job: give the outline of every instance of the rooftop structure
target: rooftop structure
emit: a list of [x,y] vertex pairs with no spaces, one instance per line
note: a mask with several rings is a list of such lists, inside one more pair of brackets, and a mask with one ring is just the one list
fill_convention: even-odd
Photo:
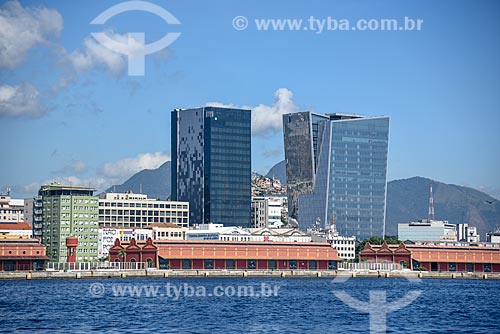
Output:
[[398,239],[404,241],[408,240],[415,241],[457,241],[456,225],[448,223],[448,221],[443,221],[423,219],[416,222],[402,223],[398,224]]

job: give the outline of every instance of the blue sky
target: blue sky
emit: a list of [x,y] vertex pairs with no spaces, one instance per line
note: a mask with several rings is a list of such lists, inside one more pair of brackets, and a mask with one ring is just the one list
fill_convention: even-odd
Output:
[[[3,145],[0,179],[0,193],[11,187],[15,196],[31,196],[39,185],[52,180],[101,188],[114,183],[120,183],[142,168],[154,168],[170,157],[170,111],[175,108],[201,106],[211,102],[254,108],[253,169],[263,173],[283,158],[283,142],[279,119],[283,112],[310,110],[322,113],[340,112],[391,116],[389,180],[418,176],[478,188],[500,197],[500,94],[500,39],[499,3],[495,1],[239,1],[151,1],[167,10],[180,21],[181,25],[170,25],[154,14],[136,11],[119,14],[102,26],[88,24],[101,12],[124,1],[53,1],[0,2],[0,138]],[[360,19],[423,19],[422,31],[258,31],[254,19],[307,19],[311,16],[318,18],[350,19],[350,23]],[[100,46],[89,34],[101,31],[119,37],[131,32],[144,32],[148,44],[171,32],[180,32],[181,36],[162,52],[146,56],[145,76],[128,76],[126,58]],[[249,20],[249,28],[240,31],[233,28],[233,18],[242,15]]]

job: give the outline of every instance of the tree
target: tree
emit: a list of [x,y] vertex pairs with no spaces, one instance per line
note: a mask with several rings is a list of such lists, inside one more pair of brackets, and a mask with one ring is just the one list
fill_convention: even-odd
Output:
[[126,250],[124,249],[120,249],[118,252],[118,256],[122,258],[122,262],[126,262]]

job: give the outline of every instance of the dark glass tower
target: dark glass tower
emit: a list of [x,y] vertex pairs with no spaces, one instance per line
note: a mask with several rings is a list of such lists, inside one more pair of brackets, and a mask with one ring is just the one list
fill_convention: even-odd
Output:
[[341,114],[321,115],[307,112],[289,114],[283,115],[285,156],[289,202],[289,216],[297,220],[301,228],[305,229],[319,223],[323,226],[330,225],[335,215],[337,228],[342,235],[355,236],[360,240],[374,236],[384,236],[385,230],[386,186],[389,131],[389,117],[367,117]]
[[171,112],[172,129],[171,133],[172,171],[171,177],[172,191],[172,200],[186,201],[190,202],[190,224],[205,223],[221,223],[227,226],[236,226],[249,227],[251,211],[251,110],[214,107],[203,107],[194,109],[177,109]]

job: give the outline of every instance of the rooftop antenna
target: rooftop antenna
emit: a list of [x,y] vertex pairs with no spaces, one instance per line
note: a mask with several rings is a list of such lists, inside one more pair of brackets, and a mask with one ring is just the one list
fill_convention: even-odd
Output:
[[430,190],[429,207],[428,216],[428,220],[434,220],[434,203],[433,194],[432,181],[431,179],[430,186]]
[[142,183],[140,183],[140,192],[138,193],[142,194]]
[[11,189],[9,186],[7,189],[7,196],[10,196],[11,190]]

